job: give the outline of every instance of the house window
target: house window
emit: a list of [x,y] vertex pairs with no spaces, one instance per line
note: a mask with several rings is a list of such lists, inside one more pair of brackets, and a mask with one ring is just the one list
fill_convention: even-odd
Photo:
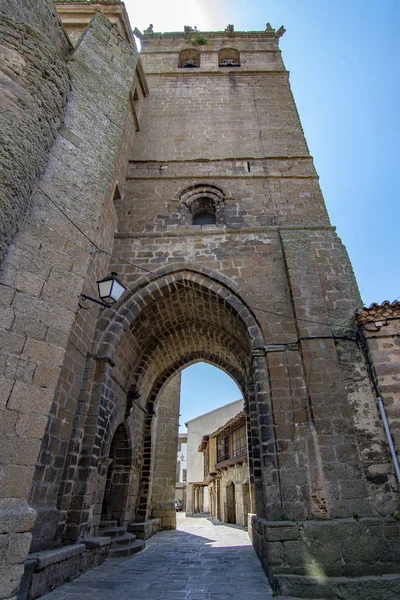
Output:
[[190,48],[191,49],[185,49],[179,52],[179,68],[200,68],[200,53],[198,50]]
[[229,435],[221,437],[218,436],[217,447],[217,463],[222,462],[229,459],[230,457],[230,452]]
[[232,457],[234,458],[242,455],[246,453],[246,431],[244,427],[236,430],[232,432]]
[[219,50],[218,55],[218,63],[219,67],[240,67],[240,55],[239,51],[233,48],[224,48]]

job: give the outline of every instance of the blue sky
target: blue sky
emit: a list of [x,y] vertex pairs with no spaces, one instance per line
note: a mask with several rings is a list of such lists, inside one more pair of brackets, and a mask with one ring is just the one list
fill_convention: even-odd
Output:
[[[399,195],[400,182],[399,153],[400,121],[400,79],[399,74],[400,52],[400,0],[230,0],[176,0],[172,2],[149,0],[140,3],[130,0],[125,3],[133,26],[142,30],[152,23],[155,31],[181,31],[184,25],[196,25],[199,30],[223,30],[231,22],[237,30],[263,30],[267,21],[275,28],[284,25],[287,30],[280,43],[286,67],[291,73],[290,80],[310,151],[314,158],[322,189],[331,219],[348,250],[365,304],[387,300],[393,301],[400,296],[400,284],[397,240],[400,220]],[[213,397],[211,371],[206,368],[204,381],[200,388],[203,396]],[[207,382],[211,384],[209,393],[205,391]],[[236,395],[226,401],[237,400]],[[213,405],[201,412],[213,409]]]
[[179,431],[186,432],[184,423],[200,415],[231,402],[238,400],[242,397],[242,393],[234,381],[225,373],[221,370],[206,363],[198,363],[183,370],[182,374],[180,416],[179,423],[180,424]]

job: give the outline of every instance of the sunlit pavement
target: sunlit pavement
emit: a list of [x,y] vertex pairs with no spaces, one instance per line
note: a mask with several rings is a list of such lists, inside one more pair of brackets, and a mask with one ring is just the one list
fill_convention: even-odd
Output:
[[87,572],[73,581],[44,596],[48,600],[77,600],[81,599],[103,600],[272,600],[273,593],[252,547],[247,533],[244,529],[236,526],[213,524],[209,519],[202,517],[186,518],[184,513],[177,513],[178,522],[176,531],[162,531],[146,542],[146,550],[127,559],[110,559],[97,568]]

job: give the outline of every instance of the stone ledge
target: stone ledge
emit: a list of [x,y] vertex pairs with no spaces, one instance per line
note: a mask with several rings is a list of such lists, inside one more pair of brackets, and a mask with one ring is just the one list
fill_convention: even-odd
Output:
[[89,549],[103,547],[111,544],[112,539],[113,538],[104,536],[102,537],[96,537],[86,538],[81,542]]
[[273,225],[254,227],[244,227],[239,229],[222,226],[223,227],[212,225],[207,229],[203,229],[204,226],[198,228],[198,230],[194,230],[193,226],[173,225],[169,225],[167,230],[164,225],[162,230],[153,231],[131,232],[127,233],[117,232],[114,237],[116,239],[126,239],[157,238],[178,237],[214,235],[240,235],[256,233],[273,233],[281,231],[289,232],[296,231],[330,231],[335,232],[336,227],[320,224],[316,225],[294,224],[292,225]]
[[150,519],[144,522],[136,523],[132,523],[128,525],[128,531],[135,534],[138,539],[144,540],[148,539],[161,530],[161,519],[157,518],[153,518],[155,519]]
[[327,600],[374,600],[397,600],[400,596],[400,575],[387,575],[380,577],[373,576],[369,577],[353,577],[322,578],[291,575],[279,575],[275,579],[279,593],[285,596],[294,596],[298,598],[311,598]]
[[[392,600],[400,598],[400,578],[397,559],[400,555],[400,523],[389,517],[367,517],[359,519],[345,519],[292,522],[271,522],[253,515],[251,519],[252,539],[255,550],[272,586],[277,587],[281,594],[306,598],[316,598],[350,600],[357,600],[370,598],[376,600]],[[375,595],[365,592],[373,582],[379,582],[379,592]]]
[[85,551],[86,547],[84,543],[69,546],[65,546],[51,550],[30,554],[27,560],[36,560],[35,571],[39,571],[49,566],[69,559],[79,555]]
[[31,554],[25,562],[25,570],[23,582],[24,594],[21,598],[32,600],[41,597],[66,582],[88,570],[99,565],[105,561],[109,553],[110,539],[105,537],[89,538],[83,543],[63,547]]

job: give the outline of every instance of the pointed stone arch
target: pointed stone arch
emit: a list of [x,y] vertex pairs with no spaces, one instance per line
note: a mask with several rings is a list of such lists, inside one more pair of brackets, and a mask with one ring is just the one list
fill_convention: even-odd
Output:
[[[165,383],[175,374],[190,364],[201,361],[207,362],[222,369],[231,376],[242,390],[245,397],[253,384],[253,355],[263,351],[264,341],[262,331],[257,319],[228,278],[221,276],[206,268],[197,268],[187,264],[164,267],[157,272],[142,277],[109,322],[103,321],[97,352],[98,359],[107,361],[123,388],[128,390],[126,415],[134,397],[144,412],[144,446],[150,449],[152,442],[152,422],[156,407],[156,400]],[[145,453],[141,467],[139,499],[136,517],[142,519],[149,517],[149,494],[152,464],[151,453]],[[257,426],[254,409],[252,419],[253,436],[248,436],[257,445]]]
[[100,334],[97,351],[97,355],[113,361],[113,359],[121,338],[151,305],[155,305],[159,301],[168,293],[184,287],[202,290],[215,298],[219,298],[229,307],[231,311],[236,312],[249,336],[250,350],[255,350],[263,347],[265,343],[261,327],[256,317],[245,301],[241,297],[229,279],[220,275],[205,267],[193,267],[187,264],[181,265],[176,265],[166,268],[162,268],[151,274],[141,277],[134,288],[114,313],[105,315],[99,321]]
[[[248,417],[248,437],[250,445],[250,465],[258,514],[263,515],[265,502],[262,479],[260,434],[270,441],[274,434],[272,423],[267,421],[269,394],[267,369],[263,349],[265,344],[261,328],[257,319],[232,282],[208,269],[174,264],[141,277],[116,311],[104,311],[98,322],[98,341],[92,354],[91,407],[84,442],[84,454],[98,456],[97,463],[89,466],[95,480],[103,478],[97,489],[98,498],[93,499],[93,482],[80,494],[81,530],[96,534],[100,520],[107,470],[99,463],[106,459],[115,427],[123,422],[131,432],[133,442],[131,470],[134,488],[121,521],[145,520],[151,516],[151,489],[154,418],[157,410],[157,398],[166,382],[185,367],[199,361],[204,361],[223,369],[237,382],[245,397]],[[82,490],[82,472],[76,479],[78,489]],[[272,460],[272,472],[276,467],[276,461]],[[171,512],[175,514],[171,499]]]

